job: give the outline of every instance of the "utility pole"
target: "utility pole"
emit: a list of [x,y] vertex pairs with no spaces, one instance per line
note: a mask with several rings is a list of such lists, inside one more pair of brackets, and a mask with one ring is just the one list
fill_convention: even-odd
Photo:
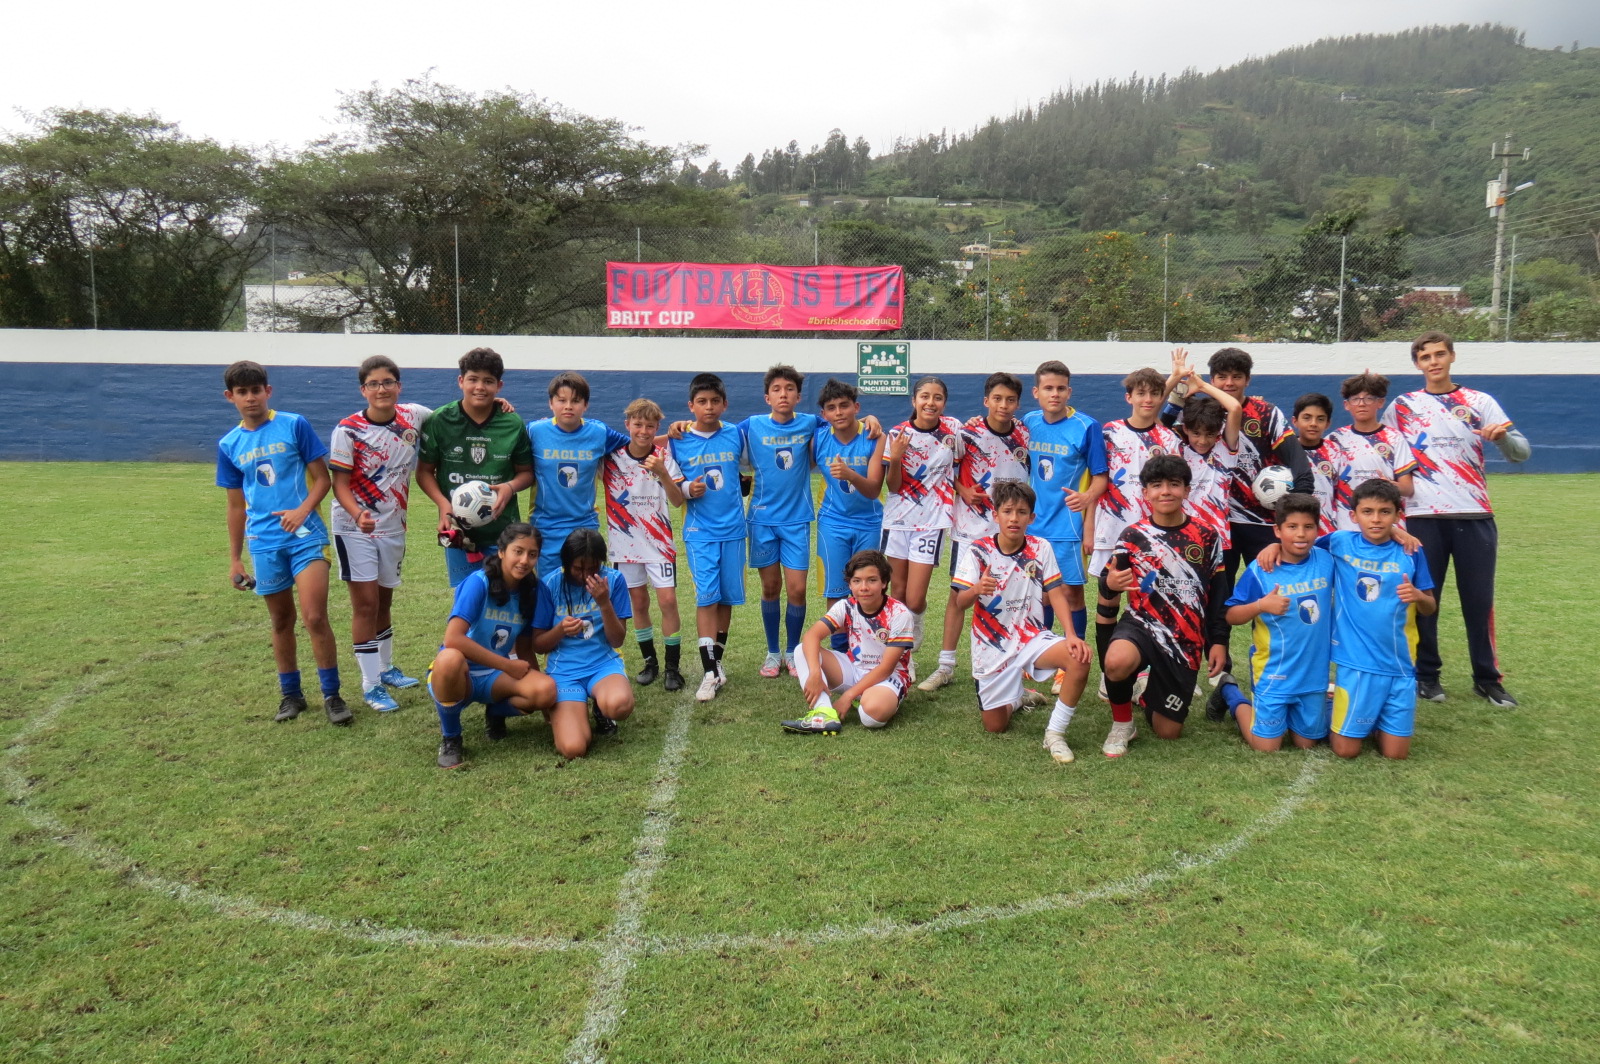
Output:
[[1508,132],[1504,143],[1496,142],[1491,147],[1491,158],[1501,160],[1502,167],[1499,179],[1488,183],[1486,206],[1497,220],[1490,313],[1491,331],[1500,323],[1501,294],[1506,224],[1506,203],[1511,196],[1533,185],[1532,181],[1510,188],[1509,169],[1512,159],[1528,160],[1532,150],[1526,147],[1519,153],[1512,149],[1512,134]]

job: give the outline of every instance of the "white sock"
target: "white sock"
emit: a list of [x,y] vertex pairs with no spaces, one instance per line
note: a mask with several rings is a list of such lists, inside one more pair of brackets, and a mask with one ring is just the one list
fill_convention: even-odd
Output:
[[832,710],[834,707],[829,694],[825,691],[811,707],[813,710],[822,709],[827,709]]
[[858,708],[857,711],[859,720],[862,726],[869,729],[881,728],[886,726],[887,721],[879,721],[869,715],[862,709]]
[[363,691],[382,685],[380,676],[382,671],[378,646],[374,641],[367,643],[358,643],[354,645],[354,653],[361,674]]
[[941,667],[948,667],[953,670],[956,664],[957,652],[954,650],[941,650],[938,659],[938,665]]
[[913,611],[914,623],[913,650],[919,649],[923,640],[924,622],[924,612]]
[[391,627],[386,629],[377,636],[379,671],[387,671],[392,667],[393,645],[393,629]]
[[1075,713],[1075,707],[1066,705],[1059,698],[1054,705],[1045,731],[1063,735],[1069,726]]

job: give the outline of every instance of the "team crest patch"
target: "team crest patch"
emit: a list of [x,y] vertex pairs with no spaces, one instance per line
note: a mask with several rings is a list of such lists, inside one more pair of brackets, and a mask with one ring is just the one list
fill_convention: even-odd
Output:
[[401,439],[404,444],[408,446],[414,446],[418,439],[418,431],[414,428],[406,428],[401,434]]
[[1028,559],[1022,566],[1022,572],[1031,580],[1036,580],[1040,577],[1041,568],[1040,563],[1035,559]]
[[1360,599],[1365,602],[1373,602],[1377,600],[1381,587],[1381,583],[1377,578],[1369,576],[1360,576],[1357,581],[1357,592]]
[[1392,460],[1393,454],[1393,449],[1387,442],[1380,442],[1374,445],[1374,449],[1378,455],[1387,460]]
[[1325,476],[1331,477],[1333,473],[1333,464],[1329,461],[1324,460],[1318,462],[1317,470]]
[[1463,405],[1455,405],[1450,410],[1451,416],[1460,421],[1466,421],[1470,420],[1472,413],[1470,407]]
[[890,631],[886,628],[881,627],[873,630],[874,637],[881,643],[886,642],[890,636]]
[[1149,452],[1149,456],[1153,458],[1156,457],[1164,456],[1168,453],[1165,448],[1159,445],[1150,446]]
[[942,443],[953,454],[957,453],[959,446],[959,440],[953,435],[943,437]]
[[1246,420],[1242,426],[1245,434],[1255,437],[1259,437],[1261,430],[1261,423],[1259,418],[1252,417]]
[[273,487],[277,481],[275,468],[269,460],[257,464],[255,468],[255,478],[258,485],[265,487]]
[[1183,552],[1186,560],[1193,564],[1197,564],[1202,560],[1203,552],[1201,545],[1196,543],[1191,543],[1186,545]]
[[1041,480],[1046,481],[1050,481],[1053,477],[1053,459],[1043,456],[1039,458],[1037,465]]
[[791,449],[780,449],[775,452],[775,458],[777,466],[780,470],[785,470],[790,469],[793,465],[793,453]]
[[1020,464],[1026,464],[1028,460],[1028,452],[1027,448],[1018,446],[1012,450],[1012,456],[1014,460]]
[[483,444],[473,444],[470,449],[470,459],[475,464],[481,464],[485,459],[487,455],[487,447]]
[[576,466],[564,464],[558,467],[558,480],[562,487],[567,488],[575,487],[578,477],[578,472]]
[[1308,625],[1315,625],[1320,617],[1320,606],[1315,598],[1302,598],[1298,603],[1298,614],[1301,621]]

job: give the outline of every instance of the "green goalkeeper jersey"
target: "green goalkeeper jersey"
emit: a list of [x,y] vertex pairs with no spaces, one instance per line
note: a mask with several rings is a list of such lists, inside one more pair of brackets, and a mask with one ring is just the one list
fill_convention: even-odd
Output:
[[[492,486],[513,480],[517,467],[531,467],[533,453],[524,421],[516,414],[497,410],[483,423],[476,422],[467,414],[458,400],[437,408],[424,424],[418,455],[419,461],[434,465],[439,486],[447,495],[467,481],[480,480]],[[493,546],[506,525],[521,520],[519,499],[513,495],[498,519],[467,533],[479,547]]]

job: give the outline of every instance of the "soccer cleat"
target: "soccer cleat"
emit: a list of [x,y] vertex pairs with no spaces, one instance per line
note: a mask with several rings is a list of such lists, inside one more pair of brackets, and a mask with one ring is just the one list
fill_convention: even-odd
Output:
[[634,682],[641,686],[647,686],[653,683],[660,675],[657,659],[653,658],[645,658],[641,669],[634,677]]
[[1132,698],[1133,704],[1142,705],[1142,696],[1147,687],[1149,678],[1149,671],[1148,669],[1141,672],[1135,679],[1133,689]]
[[1058,669],[1052,681],[1051,692],[1052,695],[1059,695],[1063,683],[1065,679],[1065,671]]
[[399,689],[405,689],[418,686],[420,681],[415,678],[407,676],[397,667],[391,667],[381,673],[379,679],[383,685]]
[[349,726],[353,720],[353,713],[339,694],[334,694],[325,697],[324,702],[325,710],[329,723],[338,726]]
[[1430,681],[1418,679],[1416,686],[1416,694],[1419,699],[1435,702],[1442,702],[1446,700],[1446,693],[1438,681]]
[[766,656],[758,674],[764,678],[777,678],[782,671],[782,655],[770,651]]
[[1075,760],[1074,754],[1061,733],[1047,731],[1044,735],[1043,748],[1048,751],[1056,762],[1064,764],[1070,763]]
[[1103,672],[1099,678],[1098,689],[1098,696],[1101,701],[1109,702],[1106,683],[1106,679]]
[[296,693],[294,694],[285,694],[282,698],[277,712],[274,718],[274,722],[283,722],[291,720],[307,709],[307,703],[302,694]]
[[1236,683],[1231,674],[1224,672],[1217,677],[1218,682],[1209,694],[1205,704],[1205,715],[1207,720],[1213,722],[1222,722],[1227,716],[1228,705],[1223,693],[1223,686],[1228,683]]
[[1017,713],[1029,709],[1042,707],[1053,704],[1053,699],[1042,692],[1031,688],[1024,687],[1022,693],[1020,701],[1016,708]]
[[917,685],[919,690],[926,692],[934,692],[951,683],[953,679],[954,672],[951,666],[941,664],[925,679]]
[[604,715],[595,704],[591,703],[591,716],[592,720],[591,729],[593,736],[608,736],[615,735],[618,730],[618,723]]
[[1103,744],[1102,751],[1106,757],[1111,758],[1123,756],[1127,751],[1129,744],[1138,736],[1134,723],[1130,722],[1114,722]]
[[915,684],[917,681],[917,669],[914,659],[907,662],[908,668],[908,674],[909,682]]
[[799,676],[794,653],[785,653],[783,656],[783,664],[789,676],[794,677]]
[[385,687],[381,683],[365,691],[362,698],[370,707],[379,712],[393,712],[400,708],[398,702],[390,695]]
[[465,760],[464,745],[461,736],[447,736],[442,738],[438,749],[437,762],[438,767],[446,769],[453,769],[462,765]]
[[492,742],[498,742],[507,739],[509,732],[506,718],[492,712],[490,708],[486,707],[485,732],[486,738]]
[[668,667],[663,674],[663,688],[669,692],[675,692],[684,688],[685,682],[680,672],[676,669]]
[[843,728],[835,710],[828,709],[817,709],[808,716],[797,720],[788,720],[780,722],[783,730],[790,733],[832,736],[839,734]]
[[1488,682],[1486,683],[1475,683],[1474,688],[1475,693],[1496,707],[1505,708],[1515,708],[1520,704],[1497,682]]
[[721,686],[717,672],[713,670],[705,673],[697,689],[695,697],[698,702],[707,703],[715,698],[719,688]]

